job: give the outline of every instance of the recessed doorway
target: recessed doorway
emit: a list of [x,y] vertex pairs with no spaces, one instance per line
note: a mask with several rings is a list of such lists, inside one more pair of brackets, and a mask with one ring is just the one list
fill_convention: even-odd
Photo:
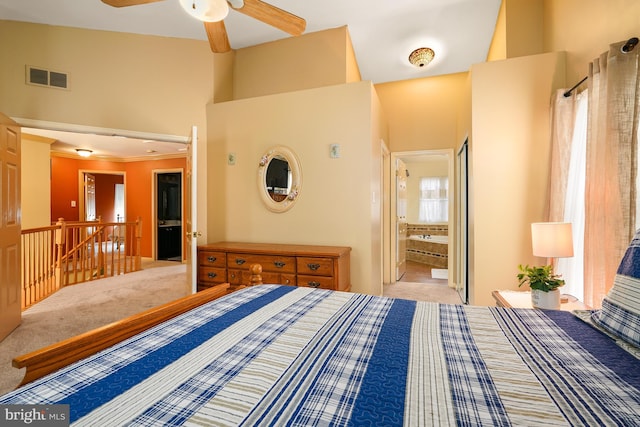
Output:
[[158,172],[155,180],[156,188],[156,201],[155,205],[157,229],[156,230],[156,259],[182,262],[182,235],[182,225],[183,193],[182,188],[183,184],[182,171]]
[[390,247],[392,277],[390,283],[384,286],[384,295],[449,303],[459,303],[460,299],[454,287],[455,274],[454,265],[455,244],[454,197],[455,193],[454,154],[451,149],[391,153],[391,204]]

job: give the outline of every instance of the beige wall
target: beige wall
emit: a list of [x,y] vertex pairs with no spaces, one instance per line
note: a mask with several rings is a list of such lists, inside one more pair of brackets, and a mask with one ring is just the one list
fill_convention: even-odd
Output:
[[473,273],[470,278],[470,303],[478,305],[494,305],[490,292],[495,289],[517,289],[517,265],[522,264],[534,264],[536,260],[531,254],[530,223],[543,220],[547,201],[548,175],[550,155],[549,130],[549,95],[564,84],[564,54],[551,53],[479,64],[472,66],[472,103],[473,125],[471,146],[473,150],[471,183],[473,194],[473,215],[471,219],[473,249]]
[[349,83],[358,82],[362,80],[354,49],[352,43],[350,35],[347,28],[347,41],[346,48],[347,52],[346,65],[346,82]]
[[[362,202],[370,205],[371,218],[370,239],[371,244],[370,253],[370,262],[364,263],[371,271],[370,280],[370,288],[367,292],[376,295],[382,295],[385,276],[383,263],[386,258],[385,245],[384,224],[381,222],[386,218],[384,208],[388,214],[389,204],[384,201],[386,188],[384,180],[385,176],[384,164],[385,154],[389,152],[386,143],[388,139],[388,122],[383,110],[381,103],[373,86],[369,84],[369,90],[371,99],[370,122],[371,129],[370,140],[370,180],[366,200]],[[352,217],[353,224],[357,223],[357,217]],[[345,174],[345,179],[349,178]]]
[[[11,62],[2,61],[3,77],[0,81],[1,94],[0,110],[13,117],[26,118],[107,128],[122,129],[162,134],[187,135],[191,126],[195,124],[204,129],[206,125],[204,106],[212,99],[213,57],[206,42],[191,40],[139,35],[4,21],[0,21],[0,39],[13,41],[1,44],[0,49],[3,58],[11,58]],[[25,84],[25,64],[69,73],[70,90],[46,88]]]
[[569,87],[578,82],[588,73],[588,63],[608,49],[610,44],[634,37],[640,37],[640,1],[636,0],[544,0],[544,51],[567,51],[567,83]]
[[506,10],[506,1],[503,0],[500,8],[492,40],[487,57],[487,61],[502,60],[507,58]]
[[[352,290],[360,292],[379,294],[381,287],[379,252],[380,230],[379,205],[372,207],[371,192],[380,185],[377,169],[380,162],[372,153],[379,153],[383,127],[372,116],[377,110],[370,82],[361,82],[208,105],[209,130],[208,134],[209,146],[208,167],[210,171],[208,201],[209,206],[208,229],[211,242],[219,240],[352,246],[351,261]],[[274,213],[266,209],[258,193],[257,173],[259,159],[268,149],[277,145],[287,146],[295,152],[300,161],[303,181],[299,199],[288,212]],[[333,160],[329,154],[330,144],[341,144],[341,157]],[[235,153],[236,165],[227,165],[228,153]],[[378,251],[377,258],[371,255]]]
[[[0,40],[12,42],[0,44],[0,110],[11,117],[153,133],[188,136],[192,125],[198,126],[201,135],[206,135],[206,104],[213,99],[213,56],[206,41],[201,41],[70,28],[0,20]],[[26,64],[69,73],[70,90],[44,88],[25,84],[25,68]],[[201,144],[198,176],[200,200],[206,200],[206,144]],[[206,219],[205,203],[199,203],[198,216]],[[206,242],[206,230],[203,228],[200,242]]]
[[[50,180],[51,167],[50,162],[50,146],[54,141],[50,139],[23,133],[21,135],[21,150],[23,162],[21,169],[21,210],[22,214],[21,225],[22,229],[43,227],[51,225],[51,203]],[[28,162],[23,161],[28,158]]]
[[506,58],[512,58],[543,53],[543,0],[503,0],[505,7],[506,37]]
[[354,56],[347,27],[340,27],[334,29],[305,34],[255,46],[240,49],[236,51],[233,69],[233,99],[241,99],[346,83],[359,80],[359,72],[354,67]]
[[448,75],[380,84],[375,86],[385,114],[388,120],[389,132],[389,148],[393,152],[455,148],[462,143],[458,130],[459,111],[465,99],[467,72]]

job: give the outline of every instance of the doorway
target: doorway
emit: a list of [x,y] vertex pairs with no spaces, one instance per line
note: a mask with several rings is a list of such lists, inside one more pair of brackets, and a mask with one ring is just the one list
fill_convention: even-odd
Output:
[[[394,169],[391,174],[394,181],[391,185],[391,237],[391,271],[404,273],[391,278],[391,284],[406,281],[414,283],[430,283],[435,279],[453,290],[454,282],[455,227],[454,214],[454,190],[455,186],[454,165],[455,157],[452,149],[392,153],[391,165]],[[403,195],[399,185],[400,180],[405,187]],[[442,216],[445,211],[447,216]]]
[[155,181],[156,193],[155,214],[157,226],[156,235],[156,259],[182,262],[182,227],[183,193],[182,189],[183,183],[183,171],[175,171],[157,172],[155,175]]
[[80,221],[95,221],[100,219],[104,222],[125,222],[125,199],[126,177],[125,172],[116,171],[112,172],[108,171],[90,170],[79,170],[79,210],[78,212]]

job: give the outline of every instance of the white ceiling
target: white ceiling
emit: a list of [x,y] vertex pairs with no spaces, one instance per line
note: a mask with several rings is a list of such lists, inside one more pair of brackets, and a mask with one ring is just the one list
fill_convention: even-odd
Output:
[[187,138],[176,138],[172,141],[160,140],[161,136],[156,135],[136,136],[127,136],[117,133],[96,133],[89,131],[66,131],[26,127],[22,127],[22,133],[45,137],[56,140],[51,146],[52,151],[73,156],[77,156],[76,149],[80,148],[92,150],[91,159],[125,160],[136,160],[152,158],[181,156],[186,154],[187,148],[186,141],[180,141]]
[[[363,80],[380,83],[468,71],[473,63],[485,62],[494,31],[501,0],[270,0],[266,2],[306,19],[306,33],[344,26],[348,27]],[[110,7],[98,0],[0,0],[0,19],[22,21],[55,25],[203,40],[207,40],[203,24],[187,15],[176,0],[166,0],[148,4],[119,8]],[[240,48],[289,37],[289,35],[231,9],[225,23],[232,48]],[[409,53],[419,47],[431,47],[435,52],[435,59],[427,67],[417,68],[408,63]]]

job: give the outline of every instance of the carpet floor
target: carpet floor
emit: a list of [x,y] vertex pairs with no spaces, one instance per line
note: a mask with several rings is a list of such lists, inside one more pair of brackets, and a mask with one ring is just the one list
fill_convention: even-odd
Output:
[[461,299],[457,292],[453,289],[447,286],[447,280],[432,279],[426,282],[398,282],[391,284],[385,284],[383,288],[383,295],[389,297],[399,298],[419,301],[423,301],[450,304],[461,304]]
[[22,323],[10,335],[0,342],[0,395],[12,390],[19,384],[25,372],[12,367],[11,362],[14,357],[27,353],[151,308],[179,298],[190,293],[186,281],[186,264],[174,263],[158,265],[170,265],[146,269],[136,272],[65,287],[22,313]]

